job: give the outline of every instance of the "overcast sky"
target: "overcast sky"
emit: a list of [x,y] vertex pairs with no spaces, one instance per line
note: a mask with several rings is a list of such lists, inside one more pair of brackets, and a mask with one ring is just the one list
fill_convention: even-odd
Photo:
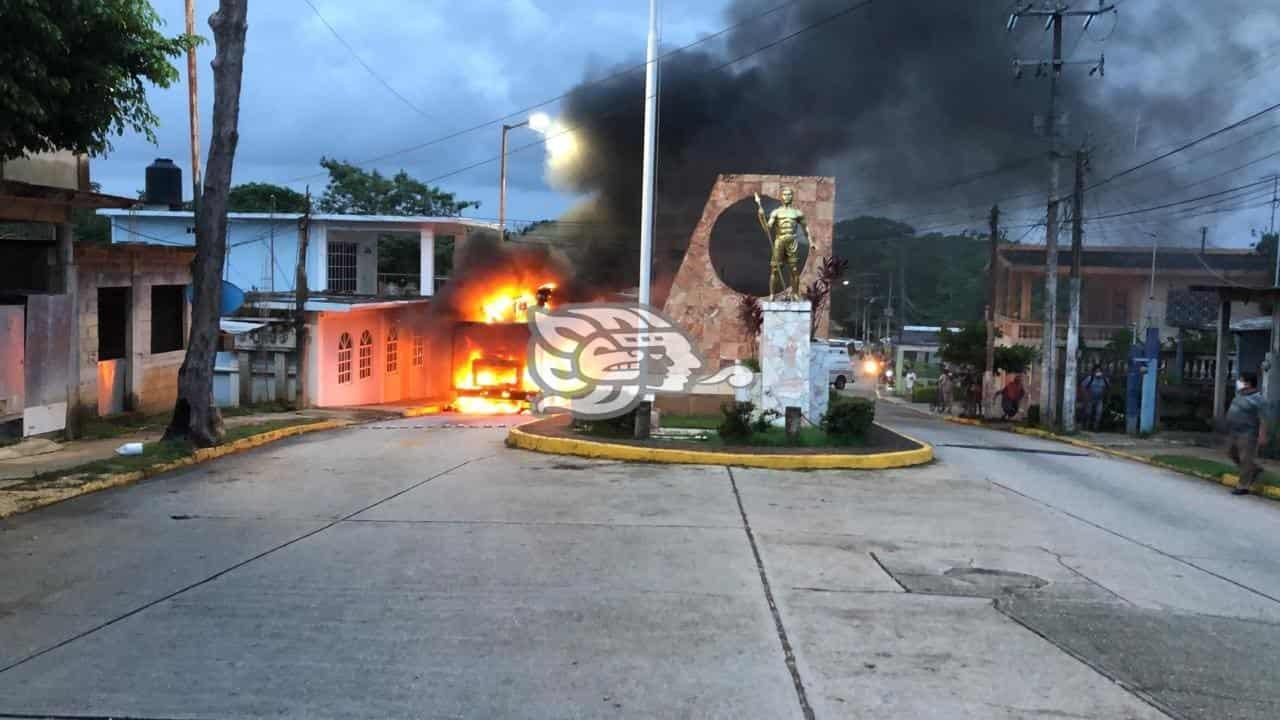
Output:
[[[302,0],[251,0],[234,182],[265,181],[322,191],[326,176],[317,163],[322,154],[356,162],[384,155],[546,100],[574,87],[590,68],[608,68],[620,61],[644,58],[648,3],[642,0],[470,0],[461,3],[436,0],[312,0],[324,18],[389,85],[425,114],[415,111],[370,75]],[[148,97],[161,120],[158,148],[135,134],[116,139],[113,153],[93,161],[92,174],[105,191],[130,196],[142,188],[145,166],[156,157],[170,157],[182,167],[188,184],[190,163],[185,82],[166,89],[153,88]],[[422,179],[432,178],[498,156],[501,131],[495,125],[419,151],[405,153],[372,166],[389,173],[401,168]],[[543,152],[536,147],[510,156],[507,216],[516,219],[554,218],[575,199],[551,190],[543,178]],[[667,1],[664,11],[664,41],[683,44],[723,25],[721,2],[702,0]],[[470,216],[496,217],[499,166],[494,161],[438,181],[443,188],[483,205]],[[211,42],[199,50],[202,134],[207,146],[212,108]],[[183,0],[151,0],[173,34],[183,30]],[[206,19],[216,6],[215,0],[197,0],[197,31],[211,38]],[[509,136],[513,147],[537,140],[536,134],[521,128]]]
[[[404,100],[375,80],[303,0],[251,0],[235,182],[265,181],[322,192],[326,177],[317,164],[322,155],[358,162],[387,155],[536,104],[570,89],[587,77],[643,58],[648,0],[311,0],[325,19]],[[1072,27],[1068,53],[1089,59],[1106,50],[1106,80],[1079,85],[1081,93],[1120,93],[1108,97],[1120,136],[1136,130],[1133,148],[1095,159],[1095,172],[1109,172],[1155,154],[1166,141],[1190,138],[1273,103],[1280,96],[1275,49],[1264,63],[1214,50],[1225,40],[1268,49],[1280,32],[1280,13],[1273,0],[1119,0],[1124,20],[1115,34],[1107,18],[1086,37]],[[500,131],[496,125],[369,165],[390,173],[401,168],[483,206],[467,214],[491,219],[497,215],[498,163],[491,161],[461,172],[457,170],[497,157]],[[93,162],[92,174],[107,192],[131,196],[142,188],[144,167],[155,157],[170,157],[190,173],[185,82],[165,90],[151,89],[151,103],[161,120],[158,148],[134,134],[116,139],[114,152]],[[538,146],[511,156],[507,214],[512,221],[556,217],[578,199],[551,188],[544,179],[544,153]],[[1188,98],[1221,81],[1234,89],[1228,100],[1197,107],[1177,138],[1147,137],[1144,113],[1183,114],[1124,104],[1124,88],[1158,90],[1176,86]],[[663,0],[663,46],[682,45],[726,26],[727,0]],[[831,172],[839,177],[842,213],[856,214],[857,198],[883,195],[852,158],[832,158]],[[1247,213],[1213,218],[1233,246],[1248,240],[1249,229],[1265,226],[1267,209],[1255,206]],[[199,49],[202,133],[207,144],[211,111],[210,43]],[[1048,39],[1034,28],[1020,28],[1004,52],[1043,55]],[[1276,138],[1264,137],[1211,159],[1229,168],[1240,151],[1254,158],[1272,150]],[[183,31],[182,0],[152,0],[171,34]],[[1275,170],[1259,163],[1222,182],[1250,182]],[[206,21],[217,1],[197,0],[197,30],[211,38]],[[513,147],[536,141],[534,132],[522,128],[511,135]],[[1193,162],[1179,171],[1204,178],[1208,166]],[[944,168],[947,178],[985,169],[977,167]],[[841,36],[851,28],[836,24],[817,32]],[[738,0],[738,6],[773,6],[773,0]],[[761,26],[761,43],[784,31]],[[1101,204],[1122,206],[1130,201],[1119,195]],[[768,63],[786,59],[787,53],[770,52]],[[1006,4],[1004,0],[953,0],[959,2]],[[875,23],[874,15],[841,21]],[[892,207],[878,211],[901,216],[904,208]],[[1264,118],[1252,131],[1280,121]]]

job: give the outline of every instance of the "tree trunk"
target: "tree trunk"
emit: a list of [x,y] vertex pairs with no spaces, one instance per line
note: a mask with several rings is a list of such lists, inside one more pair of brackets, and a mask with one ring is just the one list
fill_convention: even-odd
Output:
[[186,439],[198,448],[219,444],[224,434],[221,415],[213,402],[213,370],[219,330],[221,279],[226,250],[228,196],[238,135],[237,129],[246,31],[247,0],[220,0],[219,8],[209,19],[215,42],[215,56],[213,60],[214,98],[211,135],[202,196],[198,206],[196,221],[196,254],[192,268],[192,301],[191,326],[186,356],[179,372],[178,395],[173,417],[166,433],[166,439]]

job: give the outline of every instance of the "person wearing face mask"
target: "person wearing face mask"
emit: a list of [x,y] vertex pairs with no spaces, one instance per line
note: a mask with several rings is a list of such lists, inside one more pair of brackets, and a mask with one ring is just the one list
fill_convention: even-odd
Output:
[[1264,396],[1257,390],[1257,373],[1241,372],[1236,384],[1237,393],[1226,414],[1226,424],[1229,435],[1228,454],[1238,468],[1239,481],[1232,493],[1238,495],[1247,495],[1260,472],[1256,459],[1259,445],[1265,441],[1270,420],[1267,416],[1267,408]]

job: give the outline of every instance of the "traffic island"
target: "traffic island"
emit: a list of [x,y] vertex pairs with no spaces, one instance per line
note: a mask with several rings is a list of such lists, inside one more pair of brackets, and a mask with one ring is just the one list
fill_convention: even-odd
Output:
[[573,430],[569,414],[558,414],[511,428],[506,442],[509,447],[545,453],[634,462],[721,465],[786,470],[842,469],[873,470],[908,467],[930,463],[934,458],[932,446],[879,425],[873,425],[862,444],[854,446],[809,446],[805,447],[724,445],[712,448],[695,441],[589,437]]

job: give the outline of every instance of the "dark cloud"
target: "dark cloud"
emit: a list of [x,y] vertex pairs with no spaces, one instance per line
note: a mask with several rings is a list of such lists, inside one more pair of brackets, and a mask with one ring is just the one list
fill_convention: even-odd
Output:
[[[1015,82],[1010,61],[1016,57],[1049,57],[1047,37],[1036,20],[1027,19],[1011,34],[1004,29],[1010,2],[880,1],[727,68],[725,63],[823,19],[851,4],[842,0],[804,0],[729,34],[720,45],[679,54],[663,63],[659,168],[658,261],[674,259],[694,224],[716,173],[835,174],[839,184],[837,218],[866,213],[892,215],[922,228],[980,228],[988,205],[1003,197],[1013,222],[1025,222],[1041,212],[1047,178],[1045,140],[1033,130],[1033,118],[1046,114],[1049,83],[1031,68]],[[1066,59],[1095,61],[1107,53],[1106,77],[1089,77],[1090,64],[1067,66],[1062,73],[1062,109],[1069,115],[1062,146],[1068,152],[1086,141],[1095,148],[1094,180],[1153,155],[1160,146],[1203,133],[1270,102],[1251,80],[1249,63],[1260,64],[1258,27],[1276,26],[1276,11],[1260,13],[1243,0],[1210,3],[1122,2],[1119,20],[1104,15],[1084,34],[1077,18],[1066,24]],[[565,105],[569,123],[580,129],[581,160],[557,173],[565,189],[594,195],[579,215],[598,223],[586,239],[594,256],[612,249],[622,261],[634,256],[639,215],[643,76],[636,74],[578,88]],[[1093,208],[1116,209],[1163,196],[1195,179],[1259,155],[1257,144],[1245,143],[1190,167],[1165,164],[1092,196]],[[726,12],[726,24],[744,21],[777,5],[777,0],[735,0]],[[1091,241],[1123,242],[1133,234],[1117,222],[1106,238],[1100,223]],[[618,262],[619,282],[625,282],[631,262]],[[1062,192],[1070,186],[1070,162],[1063,167]],[[951,188],[946,181],[959,176],[972,180]],[[1242,178],[1227,176],[1224,187]]]

